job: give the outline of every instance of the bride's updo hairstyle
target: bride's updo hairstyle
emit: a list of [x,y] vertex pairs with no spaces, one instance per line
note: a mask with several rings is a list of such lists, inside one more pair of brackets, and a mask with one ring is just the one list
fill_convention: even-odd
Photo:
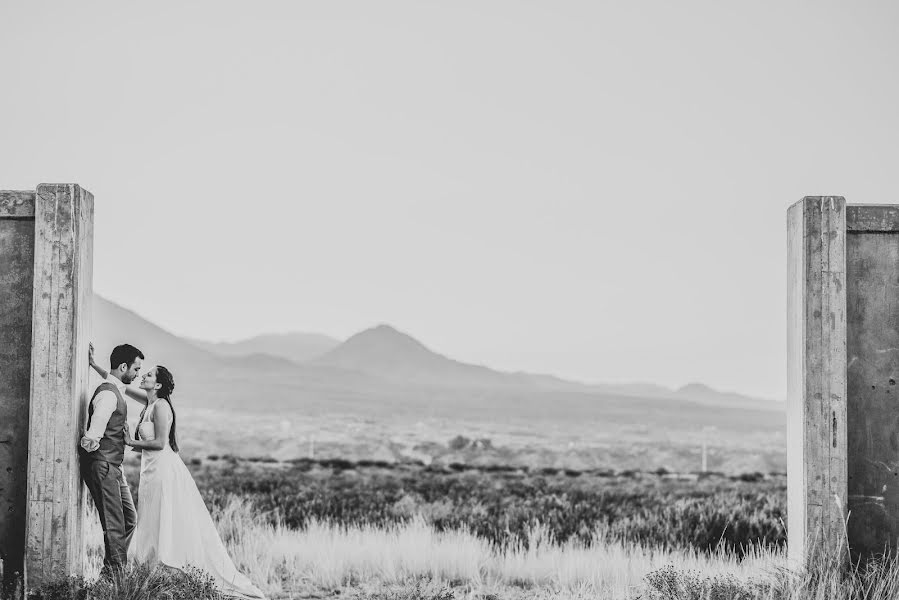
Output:
[[161,387],[156,392],[157,397],[164,399],[168,402],[172,413],[172,424],[169,434],[169,444],[173,451],[178,452],[179,450],[176,439],[176,418],[174,409],[171,400],[171,395],[175,387],[174,379],[170,371],[165,366],[156,365],[156,381]]

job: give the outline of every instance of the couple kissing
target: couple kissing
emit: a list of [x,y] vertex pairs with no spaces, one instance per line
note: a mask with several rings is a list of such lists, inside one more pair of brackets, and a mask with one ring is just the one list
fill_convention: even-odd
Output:
[[[92,344],[89,351],[90,366],[104,379],[94,392],[88,407],[88,423],[79,447],[82,477],[89,490],[103,529],[105,550],[103,574],[122,568],[130,561],[181,569],[191,566],[203,570],[213,577],[222,593],[230,597],[259,599],[264,597],[261,591],[235,567],[219,535],[191,474],[178,453],[176,430],[176,413],[171,399],[175,386],[173,375],[165,366],[157,365],[141,375],[143,352],[129,344],[115,346],[110,356],[108,371],[96,362]],[[141,453],[139,488],[139,504],[136,508],[122,468],[126,445]],[[126,395],[144,406],[133,435],[128,425]]]

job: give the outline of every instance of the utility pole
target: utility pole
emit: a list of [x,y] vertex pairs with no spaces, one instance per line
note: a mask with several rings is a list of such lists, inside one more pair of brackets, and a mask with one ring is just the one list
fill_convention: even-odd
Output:
[[707,470],[707,440],[704,434],[702,444],[702,461],[701,472],[706,474]]
[[715,426],[705,426],[702,430],[702,445],[701,468],[701,473],[706,473],[708,470],[708,448],[709,434],[717,430]]

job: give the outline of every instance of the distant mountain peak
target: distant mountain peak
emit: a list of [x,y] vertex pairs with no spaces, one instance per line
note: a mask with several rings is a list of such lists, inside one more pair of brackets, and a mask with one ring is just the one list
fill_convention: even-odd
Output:
[[691,382],[675,390],[679,393],[701,393],[705,394],[712,393],[716,393],[716,390],[705,384],[697,382]]
[[371,332],[376,332],[380,334],[385,334],[398,335],[402,336],[411,337],[397,329],[397,328],[387,323],[380,323],[360,333]]
[[316,362],[359,371],[389,379],[447,386],[502,386],[530,384],[532,377],[498,372],[482,366],[462,363],[432,350],[410,335],[387,323],[382,323],[353,335],[342,344],[319,358]]
[[355,335],[360,335],[368,333],[373,333],[395,335],[407,337],[412,337],[401,331],[395,327],[387,323],[379,323],[379,324],[364,330]]
[[407,347],[407,348],[431,352],[425,345],[410,335],[397,329],[393,326],[385,323],[382,323],[375,326],[355,334],[346,340],[345,345],[357,345],[363,343],[386,346],[393,348]]

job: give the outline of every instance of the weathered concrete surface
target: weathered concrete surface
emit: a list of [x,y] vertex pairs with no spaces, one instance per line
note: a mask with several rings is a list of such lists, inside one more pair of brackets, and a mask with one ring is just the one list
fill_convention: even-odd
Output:
[[843,197],[806,197],[788,210],[788,288],[787,383],[788,547],[790,560],[802,564],[823,548],[838,549],[844,538],[844,521],[846,502],[846,357],[845,266],[846,206]]
[[899,250],[899,230],[893,228],[899,215],[895,205],[852,211],[847,246],[847,310],[848,320],[847,369],[849,402],[848,407],[848,498],[850,514],[848,533],[853,556],[881,553],[889,543],[895,545],[899,537]]
[[33,201],[29,208],[23,200],[22,193],[0,192],[0,557],[4,562],[4,576],[8,581],[17,572],[22,573],[24,559],[27,476],[31,355],[33,267],[34,249],[34,219],[23,216],[33,212]]
[[883,232],[899,232],[899,205],[875,205],[849,204],[847,208],[847,231],[864,233]]
[[49,184],[24,192],[0,191],[0,556],[4,561],[4,576],[11,579],[17,572],[25,575],[26,589],[54,578],[82,572],[84,553],[83,536],[84,488],[80,477],[77,445],[84,425],[88,378],[87,349],[89,340],[92,290],[93,196],[75,184]]
[[26,589],[65,575],[81,573],[83,567],[84,549],[82,530],[85,492],[80,475],[77,447],[85,422],[85,410],[88,399],[88,347],[90,327],[92,287],[93,196],[75,184],[44,184],[36,189],[33,315],[29,422],[30,421],[25,561]]
[[34,215],[34,206],[36,193],[32,191],[16,191],[0,190],[0,218],[24,218],[33,219]]

